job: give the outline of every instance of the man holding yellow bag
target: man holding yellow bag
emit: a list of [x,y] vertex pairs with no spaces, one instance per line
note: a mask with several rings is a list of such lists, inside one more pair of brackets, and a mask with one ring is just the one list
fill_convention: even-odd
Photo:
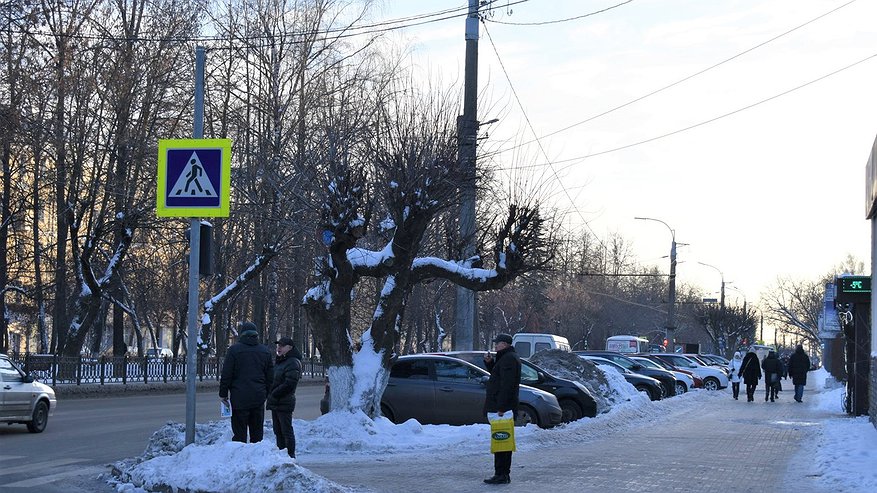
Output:
[[[513,424],[519,401],[519,389],[521,374],[521,362],[512,344],[512,337],[507,334],[499,334],[493,341],[496,353],[495,358],[489,351],[485,356],[485,365],[490,374],[486,387],[484,411],[491,419],[491,448],[494,454],[495,475],[483,481],[488,484],[509,484],[512,454],[515,449]],[[510,418],[513,423],[510,432],[506,427]]]

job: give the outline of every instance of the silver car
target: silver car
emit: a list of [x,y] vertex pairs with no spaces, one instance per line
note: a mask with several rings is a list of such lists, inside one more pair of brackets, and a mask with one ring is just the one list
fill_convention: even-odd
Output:
[[[490,373],[474,365],[453,357],[438,355],[417,354],[400,357],[392,366],[389,381],[381,401],[381,413],[396,424],[413,418],[424,424],[446,424],[458,425],[488,422],[483,411],[486,389],[485,385]],[[561,422],[562,412],[555,395],[520,384],[516,425],[531,423],[544,428],[555,426]]]
[[5,355],[0,354],[0,423],[5,422],[9,424],[23,423],[27,425],[28,432],[39,433],[45,430],[48,419],[53,413],[56,406],[56,397],[52,388],[35,380],[32,376],[26,374]]

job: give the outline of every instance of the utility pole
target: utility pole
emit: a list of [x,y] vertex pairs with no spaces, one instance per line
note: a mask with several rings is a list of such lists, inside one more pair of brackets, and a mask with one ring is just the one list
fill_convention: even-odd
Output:
[[[662,220],[648,217],[635,217],[636,220],[645,220],[658,222],[667,227],[671,234],[670,266],[668,296],[669,305],[667,317],[667,324],[665,328],[665,339],[667,343],[666,351],[671,352],[675,352],[675,338],[676,286],[675,288],[677,257],[677,243],[675,239],[675,230]],[[686,246],[686,243],[681,244]]]
[[[478,59],[479,17],[479,0],[469,0],[469,9],[465,27],[466,52],[465,61],[464,110],[462,116],[458,117],[458,157],[463,176],[460,219],[460,236],[464,246],[462,254],[464,262],[469,266],[468,260],[475,254],[475,208],[476,148],[478,124],[477,117],[477,81]],[[458,286],[456,297],[454,350],[473,350],[477,323],[477,309],[475,291]]]

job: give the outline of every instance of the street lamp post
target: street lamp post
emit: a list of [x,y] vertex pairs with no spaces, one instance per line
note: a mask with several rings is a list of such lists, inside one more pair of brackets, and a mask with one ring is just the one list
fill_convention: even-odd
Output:
[[669,347],[666,349],[670,352],[675,352],[675,305],[676,293],[675,284],[676,258],[677,244],[675,238],[675,230],[662,220],[646,217],[635,217],[636,220],[648,220],[662,223],[667,227],[671,234],[670,268],[669,277],[669,286],[668,291],[669,305],[667,317],[667,324],[665,328],[665,338]]
[[713,265],[701,262],[697,262],[701,265],[713,268],[720,274],[721,278],[720,303],[720,309],[719,330],[720,334],[724,334],[725,305],[725,285],[726,285],[723,272],[720,269]]

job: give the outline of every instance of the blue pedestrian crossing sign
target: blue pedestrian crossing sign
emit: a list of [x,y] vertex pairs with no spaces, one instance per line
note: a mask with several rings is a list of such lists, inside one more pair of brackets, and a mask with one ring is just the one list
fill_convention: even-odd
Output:
[[159,145],[157,187],[157,216],[162,217],[228,217],[230,198],[231,140],[227,139],[161,139]]

